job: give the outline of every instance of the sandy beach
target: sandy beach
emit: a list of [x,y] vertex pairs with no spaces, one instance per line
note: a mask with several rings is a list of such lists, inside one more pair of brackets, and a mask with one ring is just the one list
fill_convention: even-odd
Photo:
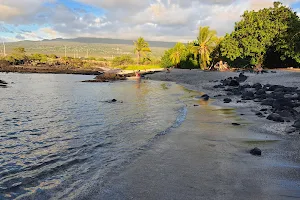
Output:
[[[300,199],[300,160],[299,133],[288,134],[284,131],[292,123],[279,123],[255,116],[254,111],[262,108],[259,104],[253,101],[237,104],[234,97],[229,97],[234,99],[233,103],[226,104],[222,102],[225,95],[208,102],[204,102],[198,99],[194,99],[187,104],[187,118],[180,127],[172,130],[169,134],[163,136],[147,151],[128,165],[124,166],[123,170],[114,174],[103,185],[95,185],[74,199],[199,199],[279,199]],[[198,70],[174,70],[170,73],[163,72],[145,76],[147,79],[169,81],[175,82],[184,86],[189,89],[205,93],[212,97],[217,95],[224,94],[223,90],[213,88],[217,81],[238,74],[233,72],[205,72]],[[246,83],[278,84],[286,86],[300,86],[300,73],[278,71],[277,73],[257,74],[245,73],[248,77]],[[255,147],[262,149],[262,156],[253,156],[248,152]],[[233,126],[232,123],[239,123],[241,126]]]

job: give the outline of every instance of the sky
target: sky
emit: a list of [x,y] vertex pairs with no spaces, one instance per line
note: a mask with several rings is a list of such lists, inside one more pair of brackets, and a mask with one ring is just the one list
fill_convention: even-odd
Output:
[[[135,39],[141,36],[147,40],[164,41],[178,41],[185,42],[194,40],[197,36],[199,26],[209,26],[213,29],[217,30],[219,37],[233,30],[235,21],[238,21],[245,10],[257,10],[266,7],[272,6],[273,0],[0,0],[0,41],[40,40],[45,39],[64,38],[87,37],[117,38],[124,39]],[[282,3],[293,8],[300,13],[300,0],[283,0]]]

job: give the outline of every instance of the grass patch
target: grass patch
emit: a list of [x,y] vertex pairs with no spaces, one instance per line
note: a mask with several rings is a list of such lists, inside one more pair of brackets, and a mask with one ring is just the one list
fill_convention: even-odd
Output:
[[118,66],[114,68],[119,68],[123,70],[142,70],[140,71],[144,70],[157,69],[163,69],[158,65],[130,65],[126,66]]
[[165,90],[169,89],[166,84],[167,83],[162,83],[161,86],[163,90]]

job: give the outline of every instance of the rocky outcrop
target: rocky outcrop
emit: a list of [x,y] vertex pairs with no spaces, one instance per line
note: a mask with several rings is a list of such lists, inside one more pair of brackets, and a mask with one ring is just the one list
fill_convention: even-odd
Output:
[[0,80],[0,87],[7,87],[8,83],[2,80]]
[[[233,95],[241,97],[241,100],[237,100],[238,103],[242,103],[248,101],[254,101],[259,103],[263,106],[265,106],[268,108],[264,108],[259,111],[254,111],[256,116],[261,118],[265,118],[272,121],[281,123],[286,122],[294,122],[293,128],[300,130],[300,113],[298,112],[300,108],[300,90],[296,87],[288,87],[280,85],[272,85],[268,84],[264,85],[260,83],[256,83],[251,85],[245,82],[248,77],[240,73],[238,77],[230,77],[219,82],[221,83],[213,87],[222,89],[226,92],[228,96],[233,96]],[[223,99],[224,103],[230,103],[232,100],[228,98]]]
[[123,75],[116,74],[114,73],[104,73],[104,74],[96,76],[93,80],[87,80],[82,82],[110,82],[115,81],[126,80],[126,77]]

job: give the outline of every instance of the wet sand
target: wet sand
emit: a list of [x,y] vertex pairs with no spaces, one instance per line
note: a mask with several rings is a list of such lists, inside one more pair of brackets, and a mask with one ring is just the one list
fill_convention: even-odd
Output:
[[[79,195],[76,199],[184,199],[279,199],[300,199],[300,154],[299,136],[282,134],[271,130],[279,124],[255,117],[251,111],[256,105],[255,103],[242,106],[233,103],[225,105],[218,98],[208,104],[204,103],[199,100],[193,100],[187,103],[188,112],[186,119],[180,127],[173,130],[168,134],[160,138],[151,148],[120,171],[113,174],[109,180],[100,185],[95,185]],[[195,90],[202,91],[212,96],[222,92],[210,88],[216,84],[208,81],[218,80],[237,74],[231,73],[202,72],[197,70],[175,70],[170,73],[157,73],[147,77],[152,79],[173,81]],[[284,72],[275,74],[257,75],[250,75],[249,81],[265,83],[281,84],[287,86],[300,86],[299,74]],[[249,150],[255,147],[262,149],[262,157],[249,155]],[[232,126],[233,122],[238,122],[242,126]],[[194,108],[194,104],[201,105]],[[246,114],[240,117],[240,113]]]

